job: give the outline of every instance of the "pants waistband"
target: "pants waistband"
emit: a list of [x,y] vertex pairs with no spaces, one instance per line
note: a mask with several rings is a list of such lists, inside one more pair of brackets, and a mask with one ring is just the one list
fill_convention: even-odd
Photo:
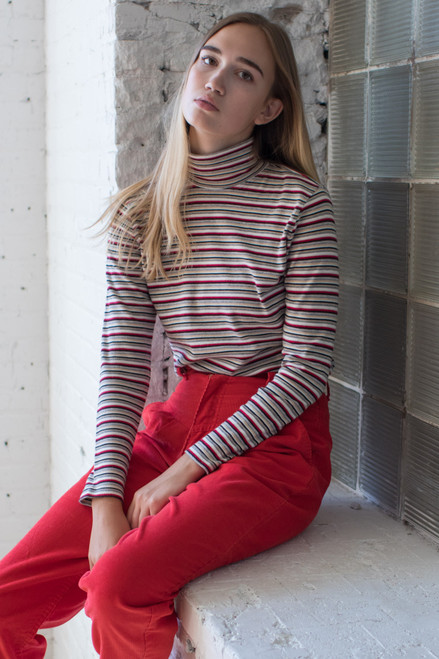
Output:
[[179,376],[185,379],[194,378],[194,377],[205,378],[223,379],[225,381],[229,379],[237,380],[242,379],[248,381],[254,380],[255,381],[260,380],[264,384],[268,384],[273,379],[276,374],[276,371],[266,371],[259,374],[249,376],[237,375],[231,375],[212,373],[201,371],[199,371],[188,366],[184,366],[182,367],[177,367],[176,371]]

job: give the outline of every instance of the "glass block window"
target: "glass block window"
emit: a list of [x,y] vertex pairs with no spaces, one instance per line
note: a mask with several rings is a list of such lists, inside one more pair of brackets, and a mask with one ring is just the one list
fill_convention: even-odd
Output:
[[409,166],[409,141],[411,78],[409,66],[400,66],[372,71],[370,75],[369,138],[368,152],[369,170],[370,174],[375,177],[403,177],[408,174]]
[[334,36],[333,43],[330,53],[332,70],[337,71],[345,71],[348,65],[351,69],[364,67],[366,61],[365,56],[366,1],[367,0],[333,0],[333,25],[332,27]]
[[350,487],[355,489],[357,482],[357,465],[358,459],[360,396],[356,391],[348,389],[333,382],[330,387],[330,415],[331,423],[330,427],[333,440],[332,460],[333,472],[336,477]]
[[339,264],[341,280],[347,283],[361,285],[364,277],[365,246],[364,241],[365,195],[365,187],[361,182],[341,181],[334,181],[331,186],[330,191],[334,205],[337,228],[337,236],[340,252]]
[[409,331],[409,367],[408,390],[408,410],[412,413],[439,425],[439,308],[414,303],[411,309]]
[[334,200],[340,252],[341,282],[339,334],[336,339],[335,364],[332,380],[337,388],[332,404],[336,478],[372,497],[376,502],[439,539],[439,297],[439,119],[439,0],[366,0],[362,2],[334,0],[331,4],[328,186]]
[[407,426],[407,439],[408,451],[407,456],[406,483],[404,491],[403,511],[405,519],[428,532],[434,537],[439,537],[439,427],[429,424],[409,415]]
[[335,79],[332,86],[331,95],[331,102],[329,111],[332,134],[332,138],[330,146],[330,166],[335,174],[346,175],[350,172],[360,176],[364,173],[365,159],[365,91],[366,76],[362,74]]
[[395,61],[410,57],[412,50],[413,0],[408,0],[401,2],[395,2],[395,0],[374,0],[372,3],[372,32],[371,63],[375,64]]
[[386,404],[366,396],[363,401],[362,413],[360,471],[359,479],[361,488],[367,491],[374,499],[382,504],[390,511],[396,513],[399,503],[401,450],[404,424],[402,411],[396,409]]
[[407,294],[407,267],[408,263],[407,244],[409,209],[409,188],[407,184],[395,183],[370,183],[367,188],[367,217],[366,282],[368,286],[403,294]]
[[413,187],[413,220],[412,243],[411,290],[414,298],[423,298],[439,304],[439,185],[420,184]]
[[363,345],[362,340],[363,314],[363,296],[361,288],[352,286],[342,285],[340,291],[337,333],[334,357],[335,363],[334,376],[341,379],[351,384],[359,386],[361,378]]
[[372,291],[366,291],[365,333],[364,352],[364,391],[367,393],[399,406],[403,404],[405,385],[405,362],[404,358],[406,334],[406,300]]
[[415,121],[414,144],[414,168],[416,177],[439,178],[439,125],[437,117],[437,110],[439,102],[439,66],[437,60],[419,63],[415,69],[416,76],[414,113]]
[[439,13],[437,0],[420,0],[419,19],[419,32],[416,44],[416,51],[417,55],[422,56],[439,53]]

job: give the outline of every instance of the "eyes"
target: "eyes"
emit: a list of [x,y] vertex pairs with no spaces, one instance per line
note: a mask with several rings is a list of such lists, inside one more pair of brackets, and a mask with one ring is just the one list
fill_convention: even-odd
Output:
[[[210,67],[214,67],[218,65],[218,60],[213,56],[209,54],[200,54],[199,60],[202,66]],[[236,74],[239,78],[246,82],[251,82],[255,79],[252,73],[246,69],[237,69]]]

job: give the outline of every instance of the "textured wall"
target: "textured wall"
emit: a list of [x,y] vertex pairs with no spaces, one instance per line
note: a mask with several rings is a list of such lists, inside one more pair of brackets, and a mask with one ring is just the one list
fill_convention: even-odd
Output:
[[[99,346],[105,295],[104,241],[93,239],[86,227],[96,220],[105,205],[108,195],[115,190],[114,91],[114,4],[108,0],[46,0],[47,96],[47,198],[49,243],[51,426],[52,454],[52,499],[56,498],[88,469],[93,460],[96,407],[99,373]],[[54,654],[61,659],[83,659],[96,656],[91,645],[89,622],[82,614],[54,633]]]
[[42,0],[10,0],[0,4],[0,124],[2,129],[0,171],[0,283],[1,287],[0,368],[0,556],[10,549],[46,508],[49,500],[48,379],[47,291],[46,260],[44,99],[45,93],[44,66],[44,4]]
[[[121,0],[116,6],[116,27],[118,43],[116,48],[117,158],[117,184],[123,187],[145,176],[155,163],[165,138],[167,120],[173,96],[200,38],[218,19],[238,11],[257,11],[283,25],[292,39],[301,79],[309,131],[316,161],[322,179],[326,178],[327,65],[328,0],[299,0],[295,3],[262,0],[225,2],[135,1]],[[169,349],[158,325],[153,346],[154,373],[149,400],[165,398],[176,382]]]

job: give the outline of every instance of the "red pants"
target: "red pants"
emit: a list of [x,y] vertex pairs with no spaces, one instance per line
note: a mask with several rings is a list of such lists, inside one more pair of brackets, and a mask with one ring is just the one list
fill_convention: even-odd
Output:
[[[144,518],[139,528],[128,532],[115,547],[105,553],[90,573],[87,559],[91,522],[91,509],[78,503],[85,477],[59,500],[0,564],[0,659],[36,659],[44,656],[46,642],[37,629],[60,625],[76,614],[83,606],[93,621],[93,644],[103,659],[168,659],[177,625],[173,605],[175,596],[186,583],[215,568],[240,560],[286,541],[301,532],[315,517],[330,480],[330,442],[327,397],[323,396],[279,434],[270,438],[187,487],[185,491],[171,500],[157,515]],[[146,408],[146,430],[138,433],[127,481],[125,507],[129,505],[135,491],[162,472],[181,455],[186,448],[219,424],[231,414],[266,382],[266,377],[235,377],[202,374],[190,370],[167,403],[153,403]]]

